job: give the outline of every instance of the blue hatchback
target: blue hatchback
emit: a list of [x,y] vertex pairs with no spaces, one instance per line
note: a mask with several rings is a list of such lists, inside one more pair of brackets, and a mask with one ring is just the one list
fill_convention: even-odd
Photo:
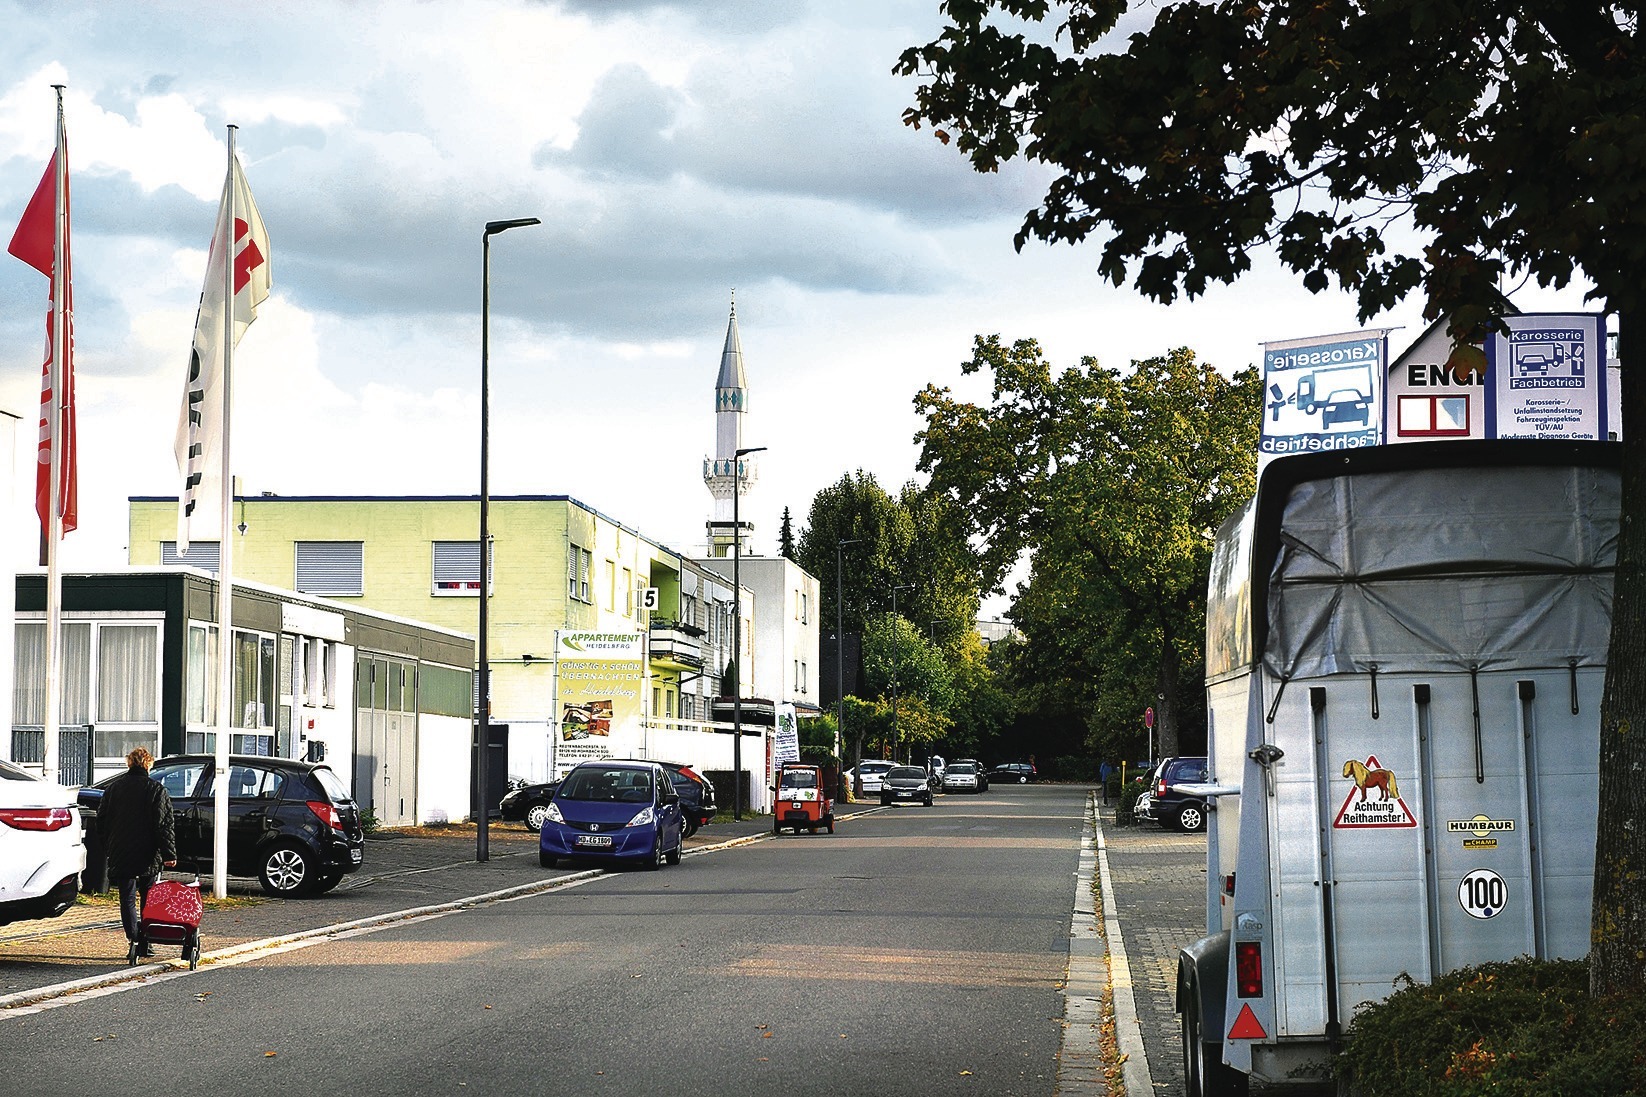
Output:
[[548,805],[540,835],[540,864],[552,868],[559,860],[635,860],[648,869],[681,862],[683,823],[679,797],[667,773],[655,763],[640,761],[592,761],[579,764],[566,774]]

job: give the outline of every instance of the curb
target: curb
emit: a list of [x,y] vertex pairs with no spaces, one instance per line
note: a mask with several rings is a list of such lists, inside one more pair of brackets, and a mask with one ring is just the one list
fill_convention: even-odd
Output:
[[1110,949],[1110,985],[1112,992],[1116,1040],[1122,1056],[1122,1079],[1126,1094],[1153,1094],[1154,1086],[1148,1063],[1129,965],[1117,910],[1101,821],[1094,807],[1092,817],[1096,840],[1105,933]]

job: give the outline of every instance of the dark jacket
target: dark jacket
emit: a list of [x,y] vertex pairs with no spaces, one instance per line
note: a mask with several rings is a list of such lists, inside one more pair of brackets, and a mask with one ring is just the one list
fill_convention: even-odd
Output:
[[117,880],[159,874],[164,861],[176,861],[176,851],[172,803],[166,790],[149,776],[145,768],[137,765],[111,782],[105,789],[97,814],[97,830],[107,852],[110,876]]

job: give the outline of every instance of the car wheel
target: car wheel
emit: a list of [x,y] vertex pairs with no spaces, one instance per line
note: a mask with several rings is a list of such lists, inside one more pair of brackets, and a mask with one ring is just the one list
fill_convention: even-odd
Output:
[[781,822],[774,818],[773,829],[773,835],[779,835],[782,831],[782,826]]
[[675,847],[666,854],[666,862],[670,865],[680,865],[683,853],[682,846],[685,837],[682,836],[681,840],[677,843]]
[[835,833],[835,827],[834,818],[831,813],[826,819],[827,832],[831,834]]
[[544,868],[555,868],[559,860],[540,849],[539,852],[539,858],[540,866]]
[[340,872],[330,872],[319,875],[315,883],[314,894],[323,894],[335,888],[342,880],[344,873]]
[[924,801],[925,806],[930,807],[934,806],[934,798],[929,792]]
[[1028,779],[1026,775],[1019,775],[1017,778],[1017,782],[1021,784],[1027,783]]
[[310,854],[296,845],[280,845],[271,849],[264,855],[259,871],[260,884],[267,894],[287,897],[301,895],[312,889],[316,875]]
[[1176,825],[1179,830],[1187,832],[1196,832],[1203,831],[1206,826],[1206,817],[1202,806],[1194,803],[1183,805],[1176,816]]
[[651,854],[644,866],[647,871],[657,871],[665,862],[665,854],[662,842],[662,835],[659,829],[654,839],[654,846]]
[[890,797],[882,795],[880,798],[880,802],[881,806],[890,806],[892,801]]
[[695,819],[683,821],[682,828],[682,840],[691,837],[699,829],[699,825]]
[[535,803],[529,807],[524,816],[524,822],[528,830],[534,833],[540,833],[546,819],[548,808],[547,803]]

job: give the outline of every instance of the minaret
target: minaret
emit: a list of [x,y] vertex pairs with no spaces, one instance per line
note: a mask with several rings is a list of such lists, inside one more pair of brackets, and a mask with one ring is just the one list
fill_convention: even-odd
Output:
[[[731,557],[734,536],[740,540],[739,554],[748,553],[748,535],[752,527],[739,502],[736,506],[739,512],[734,523],[734,491],[746,497],[758,471],[752,454],[741,457],[741,471],[734,469],[735,454],[742,446],[742,421],[747,409],[747,384],[736,317],[734,291],[720,369],[715,388],[716,438],[715,456],[704,460],[704,481],[715,501],[712,519],[706,524],[709,557]],[[742,527],[734,532],[734,524]]]

